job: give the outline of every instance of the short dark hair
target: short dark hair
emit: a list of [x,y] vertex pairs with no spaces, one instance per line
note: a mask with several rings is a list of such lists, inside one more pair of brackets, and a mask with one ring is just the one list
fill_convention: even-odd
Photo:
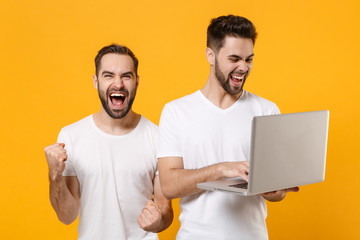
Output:
[[138,73],[137,75],[138,65],[138,60],[130,49],[125,46],[123,46],[115,43],[108,46],[103,47],[98,53],[95,58],[95,65],[96,75],[97,77],[101,66],[101,60],[103,56],[109,53],[113,53],[127,55],[131,57],[133,61],[135,73],[137,77]]
[[227,16],[222,16],[212,19],[210,24],[207,30],[207,47],[211,48],[217,53],[224,43],[224,39],[228,36],[237,37],[248,38],[252,39],[254,44],[256,39],[257,33],[255,27],[252,22],[245,18],[239,16],[229,15]]

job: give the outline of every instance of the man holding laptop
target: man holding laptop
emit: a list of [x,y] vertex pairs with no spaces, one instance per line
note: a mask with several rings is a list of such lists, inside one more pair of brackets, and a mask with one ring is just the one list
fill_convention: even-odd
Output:
[[243,89],[244,84],[251,70],[254,55],[253,48],[256,37],[256,29],[248,19],[242,17],[229,15],[213,19],[208,27],[206,56],[210,66],[210,74],[204,87],[192,94],[166,104],[161,115],[158,161],[162,190],[167,198],[180,198],[181,212],[180,216],[181,226],[176,239],[268,239],[267,229],[265,221],[267,213],[265,199],[269,201],[281,201],[289,191],[299,191],[297,187],[247,197],[213,191],[204,191],[197,188],[198,183],[217,180],[227,177],[241,177],[247,181],[249,168],[251,123],[254,116],[271,115],[281,113],[274,103],[248,92]]

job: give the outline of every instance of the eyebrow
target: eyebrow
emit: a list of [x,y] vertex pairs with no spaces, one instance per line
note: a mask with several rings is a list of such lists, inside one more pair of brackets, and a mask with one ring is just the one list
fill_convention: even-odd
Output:
[[131,71],[129,71],[121,74],[122,76],[126,75],[130,75],[134,76],[134,73]]
[[108,71],[104,71],[100,74],[102,75],[106,74],[110,74],[113,75],[115,73]]
[[[243,58],[237,55],[230,55],[227,57],[232,58],[237,58],[241,59]],[[248,59],[254,56],[254,53],[252,54],[245,58]]]
[[[134,76],[134,73],[130,71],[124,73],[122,73],[121,76],[128,75],[130,75]],[[106,70],[102,72],[101,75],[108,74],[114,75],[114,73],[110,71],[106,71]]]

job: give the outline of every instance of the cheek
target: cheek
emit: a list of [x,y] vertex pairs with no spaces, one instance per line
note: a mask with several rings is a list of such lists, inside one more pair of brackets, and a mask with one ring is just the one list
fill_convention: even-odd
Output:
[[101,83],[103,84],[99,83],[98,86],[98,91],[99,91],[106,95],[108,88],[109,90],[110,85],[110,84]]
[[235,68],[234,66],[230,65],[223,65],[219,64],[218,67],[218,71],[219,71],[224,75],[226,76],[230,74],[228,73],[231,73]]
[[137,87],[137,83],[138,82],[134,81],[129,82],[131,81],[125,83],[124,81],[124,87],[130,91],[131,90],[135,89]]
[[224,72],[225,75],[229,75],[234,72],[238,71],[238,66],[234,65],[230,65],[232,66],[228,66],[227,70],[226,68]]

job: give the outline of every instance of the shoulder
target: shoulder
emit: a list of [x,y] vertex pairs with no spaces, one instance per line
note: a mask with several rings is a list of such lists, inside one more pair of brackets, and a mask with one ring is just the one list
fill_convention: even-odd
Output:
[[187,105],[192,104],[198,100],[199,96],[199,91],[197,91],[193,93],[180,98],[174,100],[166,104],[167,106],[171,106],[173,107]]
[[163,109],[163,113],[166,112],[172,111],[173,113],[182,112],[186,112],[192,110],[190,109],[194,109],[195,106],[198,105],[201,99],[200,94],[200,90],[198,90],[198,91],[180,98],[174,100],[166,104],[165,105]]
[[145,117],[141,115],[141,117],[140,124],[141,124],[140,128],[138,132],[140,138],[145,139],[152,139],[153,141],[157,141],[159,133],[159,131],[158,126],[149,120]]
[[84,133],[84,130],[88,129],[90,127],[91,119],[92,115],[90,115],[76,122],[66,126],[62,128],[60,134],[67,134],[79,132]]
[[72,124],[66,126],[62,128],[58,136],[57,142],[64,143],[66,144],[66,149],[69,153],[71,152],[72,144],[81,138],[84,138],[84,134],[90,133],[89,132],[90,126],[90,122],[92,115],[89,116],[84,118]]
[[144,128],[152,132],[158,132],[158,126],[148,119],[142,115],[141,116],[141,121]]
[[245,93],[248,100],[251,101],[257,102],[263,105],[267,105],[272,106],[277,105],[271,101],[261,97],[253,93],[246,91],[243,92]]
[[276,114],[280,112],[278,106],[273,102],[257,95],[249,92],[248,91],[244,91],[246,101],[247,101],[252,105],[256,106],[261,109],[261,110],[264,115],[271,114]]
[[59,134],[59,137],[73,137],[79,135],[79,136],[83,136],[84,134],[89,132],[91,128],[91,121],[92,115],[90,115],[78,121],[66,126],[62,128]]

